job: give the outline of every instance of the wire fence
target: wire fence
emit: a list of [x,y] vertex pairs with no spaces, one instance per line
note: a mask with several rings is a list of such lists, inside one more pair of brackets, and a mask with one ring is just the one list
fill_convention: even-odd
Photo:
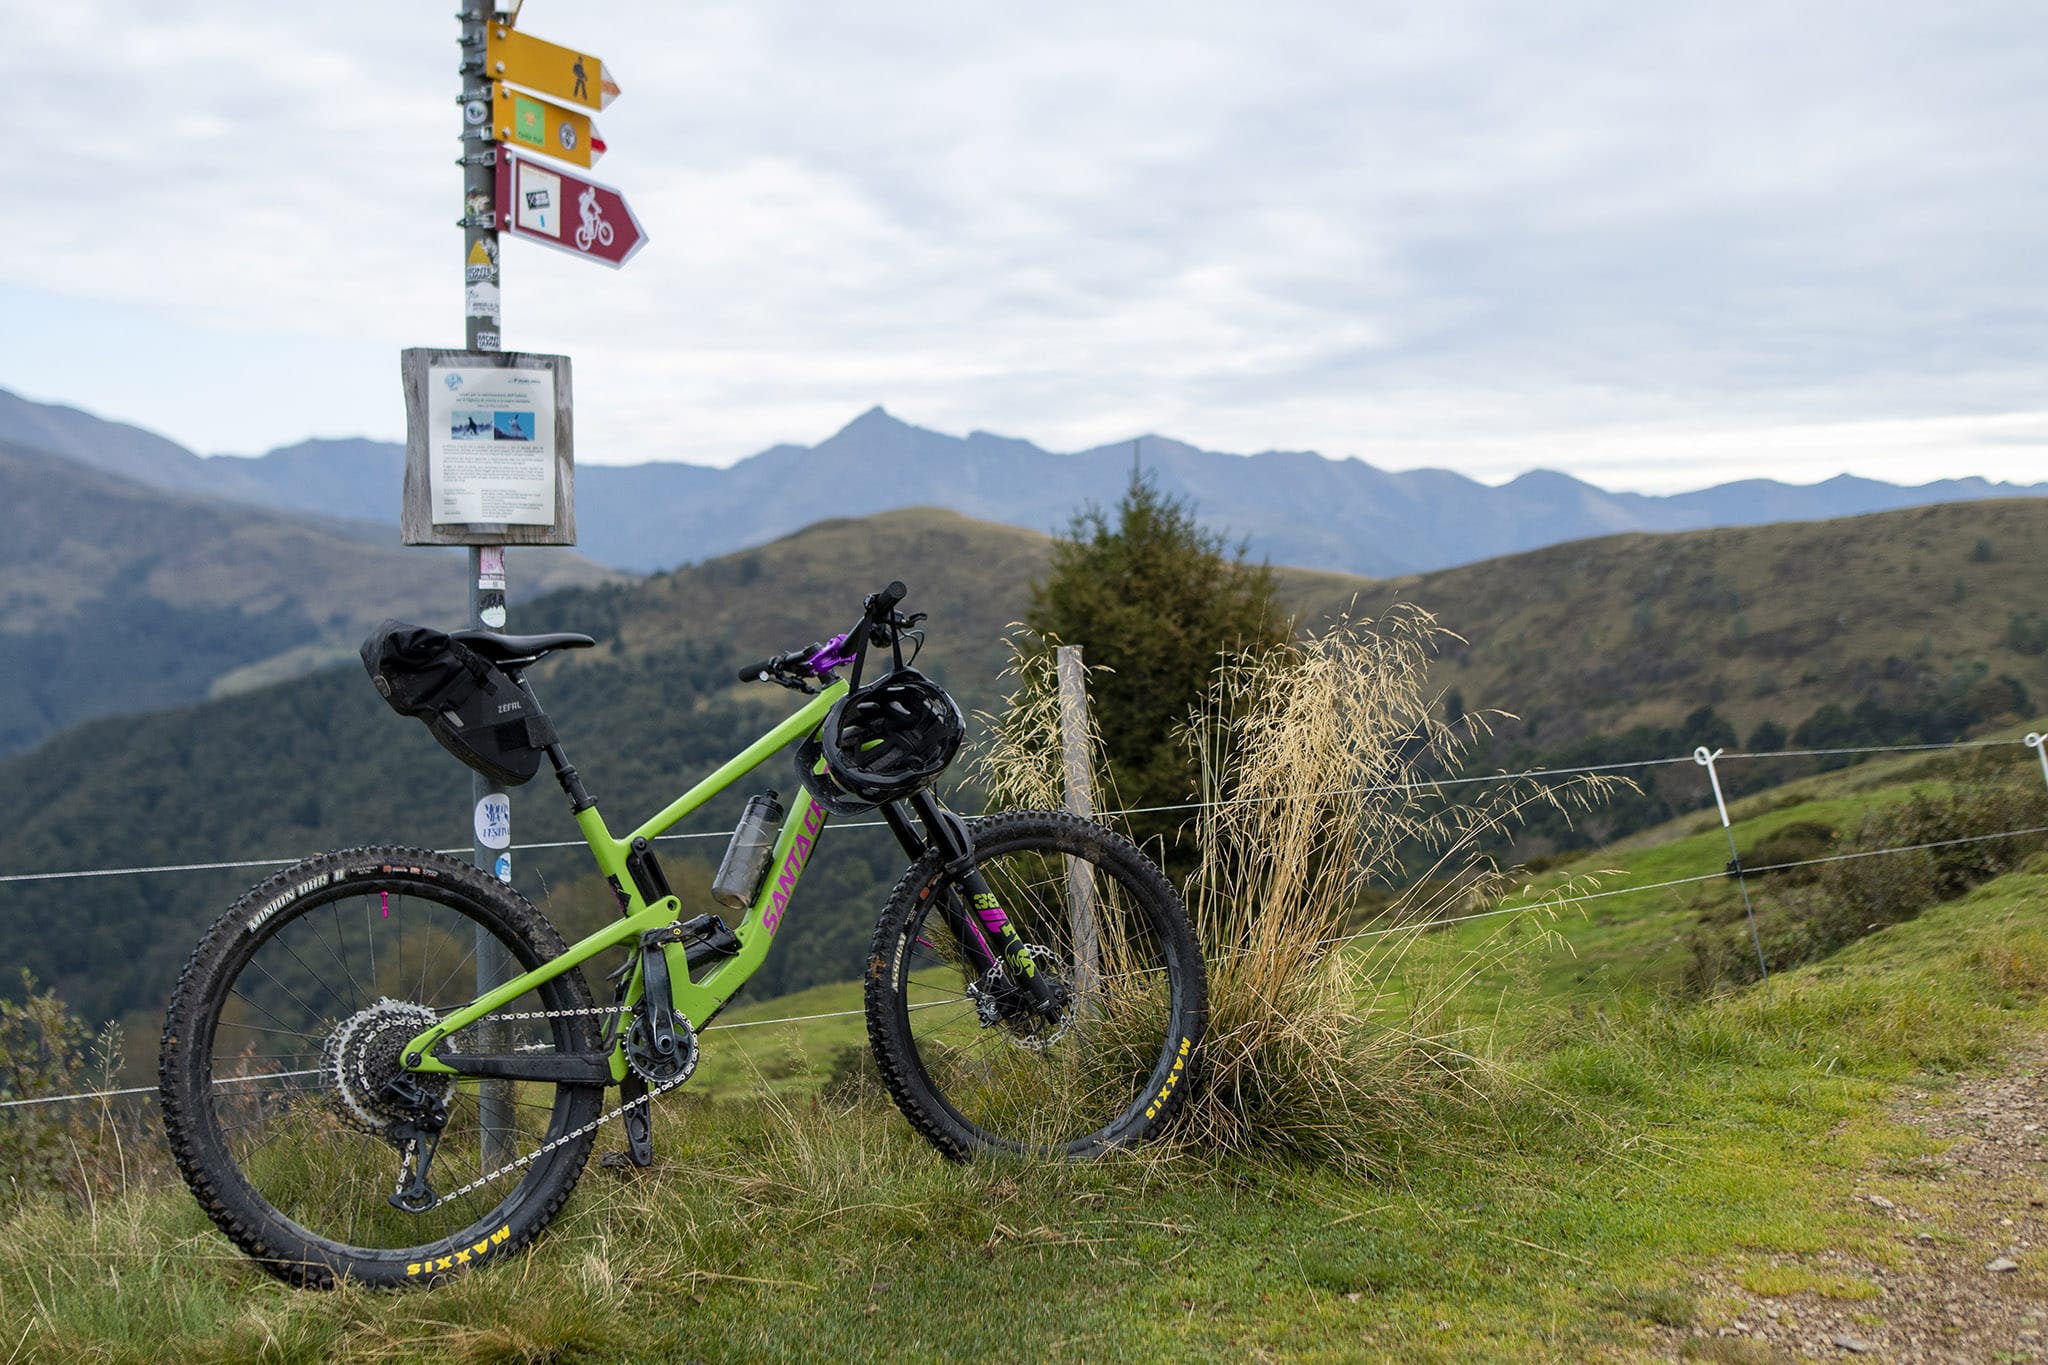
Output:
[[[1372,784],[1261,798],[1276,801],[1305,795],[1324,796],[1370,795],[1432,790],[1478,784],[1612,773],[1696,762],[1690,753],[1680,756],[1558,768],[1535,769],[1406,783]],[[302,861],[306,854],[278,857],[0,874],[0,885],[92,878],[176,874],[286,866]],[[1840,756],[2024,746],[2034,748],[2021,740],[1988,740],[1925,744],[1782,750],[1723,753],[1721,758],[1750,760]],[[1097,812],[1098,816],[1115,817],[1197,810],[1215,803],[1194,802],[1122,808]],[[507,851],[537,851],[587,847],[581,839],[510,844]],[[730,838],[729,831],[713,830],[661,834],[656,841],[679,841]],[[886,829],[886,821],[834,821],[832,829]],[[473,848],[468,844],[435,850],[450,855],[469,854]]]
[[[1720,880],[1733,875],[1727,867],[1711,872],[1565,897],[1551,897],[1505,905],[1466,915],[1426,918],[1315,940],[1313,947],[1332,947],[1389,935],[1427,932],[1453,925],[1511,915],[1545,912],[1587,903]],[[1478,783],[1575,776],[1698,762],[1692,753],[1680,757],[1503,773],[1428,782],[1366,785],[1318,792],[1307,795],[1362,795],[1434,789]],[[1960,741],[1948,743],[1722,753],[1722,759],[1773,759],[2016,747],[2041,751],[2044,741],[2036,734],[2021,740]],[[1742,868],[1742,874],[1764,874],[1839,862],[2047,834],[2048,825]],[[0,884],[91,877],[162,874],[290,865],[299,858],[242,860],[74,871],[0,875]],[[0,1101],[0,1110],[157,1094],[157,1086],[142,1086]],[[710,1025],[700,1032],[768,1027],[864,1015],[862,1008]],[[1113,817],[1204,808],[1215,803],[1192,802],[1177,805],[1127,808],[1097,813]],[[523,850],[583,847],[581,840],[512,845]],[[665,839],[727,838],[724,830],[660,836]],[[226,1080],[273,1080],[319,1074],[313,1070]],[[884,821],[839,822],[835,828],[887,828]],[[1236,950],[1209,956],[1211,964],[1241,955],[1251,950]],[[456,855],[471,851],[466,847],[441,851]],[[2044,777],[2048,777],[2048,753],[2042,754]]]

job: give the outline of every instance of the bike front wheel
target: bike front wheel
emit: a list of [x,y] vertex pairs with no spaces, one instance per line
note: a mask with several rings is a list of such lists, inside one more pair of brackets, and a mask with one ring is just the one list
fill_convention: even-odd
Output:
[[[387,1286],[430,1283],[523,1247],[559,1210],[585,1167],[602,1086],[464,1079],[418,1073],[411,1103],[392,1098],[404,1042],[476,996],[478,952],[503,952],[516,975],[563,953],[561,936],[524,898],[484,872],[446,856],[418,849],[366,848],[325,854],[288,868],[243,895],[201,940],[172,994],[160,1059],[161,1098],[170,1151],[204,1210],[237,1245],[280,1278],[317,1288],[345,1279]],[[572,969],[448,1040],[444,1052],[590,1053],[598,1048],[595,1012],[581,973]],[[427,1172],[438,1196],[427,1207],[408,1209],[392,1202],[423,1121],[436,1140]]]
[[868,1032],[879,1070],[903,1114],[945,1155],[961,1160],[981,1150],[1060,1158],[1088,1158],[1156,1135],[1186,1100],[1206,1021],[1206,983],[1200,950],[1181,901],[1158,868],[1132,843],[1099,824],[1062,812],[1013,811],[968,822],[979,872],[1059,999],[1056,1010],[1034,1009],[1020,986],[956,940],[956,929],[973,935],[966,893],[935,852],[906,871],[877,925],[864,985]]

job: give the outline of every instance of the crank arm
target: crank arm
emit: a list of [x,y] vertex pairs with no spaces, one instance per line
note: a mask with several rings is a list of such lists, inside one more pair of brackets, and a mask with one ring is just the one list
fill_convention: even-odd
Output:
[[621,1086],[621,1101],[629,1107],[622,1118],[628,1143],[627,1158],[634,1166],[644,1168],[650,1166],[653,1160],[653,1148],[651,1132],[651,1106],[643,1102],[648,1094],[647,1083],[636,1073],[629,1071]]

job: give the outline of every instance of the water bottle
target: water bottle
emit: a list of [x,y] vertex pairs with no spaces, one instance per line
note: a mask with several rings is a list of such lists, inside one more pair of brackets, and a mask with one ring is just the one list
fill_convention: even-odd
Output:
[[772,853],[779,826],[786,814],[776,792],[772,790],[749,799],[726,850],[711,887],[711,895],[718,904],[736,911],[745,911],[753,905]]

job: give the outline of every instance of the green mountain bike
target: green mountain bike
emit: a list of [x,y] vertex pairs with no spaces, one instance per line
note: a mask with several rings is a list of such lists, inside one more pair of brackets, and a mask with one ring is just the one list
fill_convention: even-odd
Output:
[[[1155,865],[1116,832],[1064,812],[1016,811],[963,819],[928,790],[957,752],[964,726],[953,699],[903,660],[906,637],[922,646],[921,615],[901,615],[902,583],[868,596],[861,619],[847,634],[749,666],[740,676],[809,694],[801,708],[622,839],[609,832],[524,674],[550,652],[592,645],[588,635],[444,634],[391,622],[364,647],[380,692],[473,766],[513,782],[551,764],[621,917],[573,946],[514,888],[459,859],[416,848],[368,847],[321,854],[278,873],[239,898],[201,939],[170,998],[159,1069],[170,1148],[200,1204],[233,1241],[277,1276],[307,1286],[430,1284],[522,1248],[555,1217],[577,1182],[601,1127],[622,1119],[630,1162],[652,1162],[650,1101],[690,1079],[704,1027],[765,960],[804,870],[832,815],[877,810],[911,860],[881,913],[862,974],[869,1041],[881,1076],[909,1123],[946,1156],[1090,1157],[1155,1135],[1185,1097],[1203,1036],[1207,998],[1202,959],[1180,899]],[[656,836],[792,745],[796,794],[785,810],[772,792],[750,800],[712,891],[735,915],[684,917],[651,844]],[[598,1004],[581,968],[615,947],[626,955]],[[477,961],[502,954],[504,984],[478,994]],[[861,682],[870,647],[889,651],[876,678]]]

